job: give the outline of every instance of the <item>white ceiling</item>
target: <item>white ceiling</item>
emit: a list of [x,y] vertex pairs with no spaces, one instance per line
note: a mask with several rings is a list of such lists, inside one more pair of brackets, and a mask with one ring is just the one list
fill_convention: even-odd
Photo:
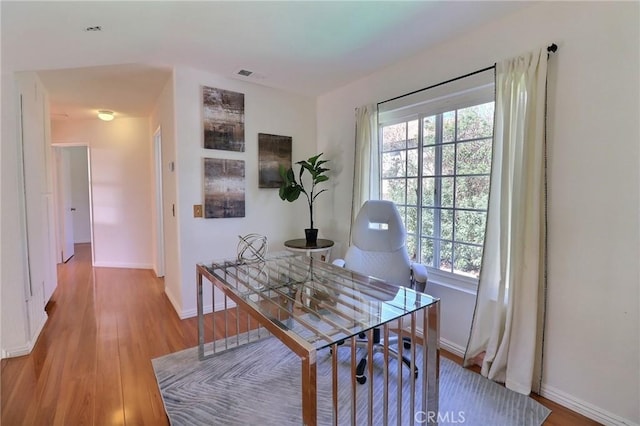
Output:
[[[83,118],[94,115],[95,109],[110,109],[123,116],[148,115],[173,66],[184,65],[235,78],[238,69],[248,69],[259,74],[259,79],[242,79],[310,96],[316,96],[358,79],[427,48],[527,6],[531,2],[443,1],[382,2],[364,1],[254,1],[149,1],[19,2],[1,1],[2,71],[37,70],[51,95],[53,117]],[[101,32],[86,32],[85,27],[102,26]]]

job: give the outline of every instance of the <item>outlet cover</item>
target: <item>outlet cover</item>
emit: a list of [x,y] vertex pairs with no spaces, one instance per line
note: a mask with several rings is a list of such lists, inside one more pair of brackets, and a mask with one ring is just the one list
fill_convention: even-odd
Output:
[[200,217],[200,218],[203,217],[203,206],[201,205],[193,205],[193,216],[197,218]]

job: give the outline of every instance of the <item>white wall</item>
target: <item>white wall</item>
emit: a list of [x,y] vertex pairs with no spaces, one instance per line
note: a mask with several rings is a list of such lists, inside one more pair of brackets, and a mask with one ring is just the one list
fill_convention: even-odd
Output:
[[[56,282],[55,241],[53,199],[51,180],[48,118],[49,108],[46,90],[35,73],[23,73],[15,74],[3,72],[2,77],[2,203],[4,207],[1,220],[2,232],[2,273],[1,280],[2,304],[1,308],[2,322],[2,356],[17,356],[27,354],[32,348],[47,318],[45,311],[45,288],[55,288]],[[22,152],[24,156],[25,179],[22,172]],[[22,112],[20,113],[20,96],[22,96]],[[21,115],[22,125],[18,120]]]
[[110,122],[104,122],[98,119],[84,120],[54,121],[52,125],[52,140],[58,143],[86,143],[90,146],[92,195],[94,226],[94,240],[95,266],[143,268],[151,268],[153,263],[152,256],[152,228],[151,221],[153,187],[151,181],[151,139],[148,118],[127,118],[119,117]]
[[87,147],[69,147],[64,149],[69,150],[70,162],[71,184],[71,195],[72,205],[75,210],[72,215],[73,220],[74,243],[87,243],[91,242],[91,233],[89,203],[89,187],[88,170]]
[[2,251],[1,282],[2,304],[0,312],[2,319],[2,339],[0,340],[3,358],[10,349],[26,346],[28,340],[26,326],[25,287],[29,285],[26,281],[24,252],[25,248],[19,203],[18,167],[17,163],[18,153],[17,129],[16,123],[17,105],[16,97],[17,89],[13,73],[6,73],[2,72],[2,143],[0,147],[2,154],[2,173],[0,182],[2,190],[2,213],[0,217]]
[[[560,50],[550,59],[548,152],[549,166],[549,240],[548,306],[544,370],[543,395],[607,424],[639,423],[640,378],[639,281],[639,185],[638,166],[640,133],[639,128],[639,4],[635,2],[548,2],[537,5],[425,51],[409,60],[402,62],[320,97],[318,101],[318,146],[334,160],[332,203],[325,203],[319,224],[331,238],[341,241],[343,251],[348,233],[353,166],[354,108],[367,103],[377,102],[489,66],[496,61],[556,42]],[[431,283],[428,291],[442,298],[442,337],[460,348],[466,346],[474,296]]]
[[[259,132],[290,136],[293,140],[293,161],[305,158],[316,152],[315,100],[254,84],[222,77],[205,72],[186,68],[176,68],[175,73],[175,112],[177,156],[176,161],[178,203],[176,207],[179,229],[182,298],[181,317],[192,316],[196,313],[195,267],[197,262],[205,262],[235,256],[238,236],[255,232],[268,236],[270,250],[282,250],[284,240],[303,236],[303,230],[308,219],[304,203],[301,199],[292,204],[279,200],[277,189],[258,189],[258,160],[257,137]],[[211,219],[193,218],[193,204],[203,204],[203,161],[205,157],[245,160],[245,203],[246,216],[242,218]],[[203,149],[202,104],[202,85],[245,93],[245,134],[246,148],[244,153]]]
[[[182,310],[182,286],[180,276],[180,249],[177,217],[173,215],[173,205],[177,205],[177,173],[170,165],[176,163],[176,132],[174,110],[174,79],[173,74],[171,79],[167,82],[160,95],[150,119],[152,133],[160,126],[161,130],[163,165],[162,163],[164,232],[165,254],[165,273],[164,278],[165,292],[179,315]],[[153,229],[155,229],[157,213],[154,200],[153,204]],[[154,238],[154,260],[156,243]]]

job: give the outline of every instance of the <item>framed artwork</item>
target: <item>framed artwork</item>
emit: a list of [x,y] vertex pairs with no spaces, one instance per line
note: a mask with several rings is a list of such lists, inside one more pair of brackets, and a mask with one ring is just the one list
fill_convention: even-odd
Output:
[[245,152],[244,117],[244,94],[215,88],[203,86],[203,117],[204,139],[204,148],[211,149]]
[[287,136],[283,136],[260,133],[258,135],[259,178],[259,188],[279,188],[283,181],[282,180],[279,173],[279,166],[281,165],[286,169],[292,168],[292,138]]
[[222,218],[245,217],[245,162],[242,160],[204,158],[204,218]]

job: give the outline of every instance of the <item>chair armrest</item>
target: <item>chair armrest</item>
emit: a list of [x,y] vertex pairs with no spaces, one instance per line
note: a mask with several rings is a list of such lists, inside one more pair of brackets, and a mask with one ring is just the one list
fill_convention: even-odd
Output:
[[332,264],[337,266],[340,267],[344,268],[346,263],[344,259],[335,259],[332,263]]
[[411,265],[412,275],[415,282],[423,284],[426,284],[428,276],[427,270],[425,266],[419,263],[412,263]]

